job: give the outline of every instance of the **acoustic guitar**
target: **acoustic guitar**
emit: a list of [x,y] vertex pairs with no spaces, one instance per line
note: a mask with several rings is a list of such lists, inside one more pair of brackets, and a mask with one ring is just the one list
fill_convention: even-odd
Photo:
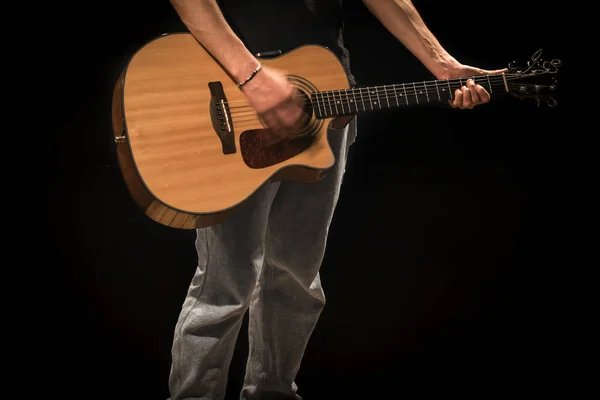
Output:
[[[163,34],[141,47],[130,59],[122,71],[114,88],[112,106],[112,121],[118,161],[126,185],[133,199],[150,219],[167,226],[182,229],[191,229],[219,224],[264,185],[275,180],[292,180],[309,183],[321,180],[336,161],[328,142],[328,134],[336,134],[331,128],[342,128],[354,116],[362,112],[448,101],[453,98],[454,90],[465,84],[466,78],[352,88],[340,61],[330,50],[322,46],[306,45],[272,58],[260,58],[264,65],[286,71],[290,82],[297,88],[304,101],[307,119],[296,138],[272,145],[266,143],[267,132],[235,82],[190,33]],[[524,69],[511,68],[504,74],[474,76],[475,81],[493,94],[509,93],[521,98],[534,98],[554,104],[555,78],[560,61],[541,61],[539,50]]]

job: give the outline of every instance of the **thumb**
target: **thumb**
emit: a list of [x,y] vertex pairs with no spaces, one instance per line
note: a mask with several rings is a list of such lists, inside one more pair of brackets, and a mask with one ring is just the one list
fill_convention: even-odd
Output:
[[508,68],[502,68],[504,69],[488,70],[481,69],[479,74],[486,75],[492,75],[504,73],[508,71]]

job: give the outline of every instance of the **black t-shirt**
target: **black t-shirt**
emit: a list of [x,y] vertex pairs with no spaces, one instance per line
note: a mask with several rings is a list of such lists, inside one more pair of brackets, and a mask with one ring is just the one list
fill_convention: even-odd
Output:
[[315,44],[328,47],[337,55],[349,76],[351,84],[356,84],[350,70],[350,64],[349,53],[343,42],[343,33],[344,29],[342,7],[342,0],[217,0],[225,17],[232,28],[253,54],[280,50],[284,53],[300,46],[308,44]]

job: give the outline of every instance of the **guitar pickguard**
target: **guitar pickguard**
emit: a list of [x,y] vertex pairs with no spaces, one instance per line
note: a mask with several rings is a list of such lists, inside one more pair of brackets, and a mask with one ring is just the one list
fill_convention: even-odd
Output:
[[263,129],[255,129],[242,132],[240,136],[240,148],[243,160],[248,167],[255,169],[265,168],[285,161],[301,153],[310,147],[315,140],[315,136],[311,135],[303,136],[292,140],[288,140],[273,144],[269,144],[269,135],[267,130]]

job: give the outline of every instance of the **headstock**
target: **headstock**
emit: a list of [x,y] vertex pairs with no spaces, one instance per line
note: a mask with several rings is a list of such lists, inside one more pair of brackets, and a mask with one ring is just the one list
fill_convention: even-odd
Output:
[[545,61],[541,59],[542,49],[536,51],[527,63],[526,67],[521,68],[516,62],[510,63],[506,75],[506,83],[509,93],[513,94],[515,97],[523,99],[532,98],[537,100],[539,106],[542,101],[553,107],[557,105],[557,101],[554,97],[557,93],[557,78],[558,70],[562,63],[560,60],[554,59],[550,61]]

